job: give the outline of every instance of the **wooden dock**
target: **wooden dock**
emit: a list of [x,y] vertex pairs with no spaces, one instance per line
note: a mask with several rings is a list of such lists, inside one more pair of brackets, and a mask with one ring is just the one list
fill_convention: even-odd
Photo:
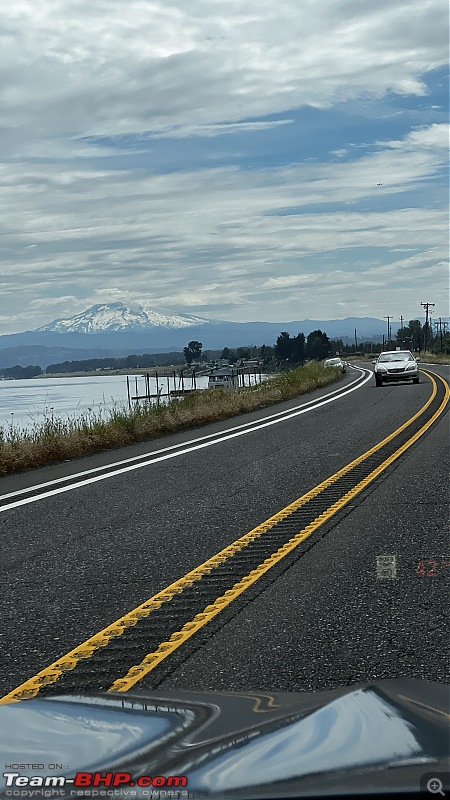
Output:
[[[128,406],[131,411],[133,404],[141,402],[155,402],[158,406],[161,401],[169,402],[173,399],[180,398],[198,390],[197,377],[204,377],[211,374],[212,370],[205,372],[203,369],[199,375],[193,370],[187,377],[182,370],[177,376],[175,371],[170,375],[159,376],[157,370],[152,378],[156,383],[156,392],[151,391],[149,372],[140,376],[134,375],[134,392],[132,393],[131,384],[133,380],[127,374],[127,388]],[[246,388],[245,375],[249,374],[248,385],[251,386],[250,377],[253,373],[256,377],[257,372],[247,373],[241,368],[232,371],[237,382],[235,389]],[[144,379],[145,385],[144,394],[140,385],[139,377]],[[261,382],[261,370],[259,370],[259,382]]]
[[[168,400],[183,397],[192,392],[197,390],[196,377],[195,370],[191,375],[185,376],[182,370],[178,376],[174,370],[172,375],[163,376],[161,389],[160,384],[161,376],[158,376],[158,372],[155,372],[154,379],[156,382],[156,393],[151,391],[150,386],[150,374],[148,373],[142,376],[145,382],[145,392],[143,395],[139,390],[139,383],[138,376],[134,376],[135,389],[135,393],[131,394],[130,379],[127,374],[127,392],[129,409],[131,410],[133,401],[135,403],[142,401],[149,402],[156,401],[157,406],[162,399]],[[173,387],[171,389],[171,382]]]

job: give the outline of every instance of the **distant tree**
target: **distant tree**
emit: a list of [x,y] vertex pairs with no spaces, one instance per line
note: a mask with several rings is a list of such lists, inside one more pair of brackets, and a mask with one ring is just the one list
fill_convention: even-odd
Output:
[[424,343],[425,333],[424,329],[420,321],[414,319],[409,321],[408,325],[398,329],[396,337],[396,346],[402,346],[407,349],[416,350],[422,349]]
[[26,378],[30,378],[38,376],[42,374],[42,370],[40,366],[36,365],[32,365],[25,367],[24,372],[25,372],[24,377]]
[[[62,364],[48,364],[45,370],[47,374],[52,374],[57,372],[58,370],[57,368],[62,366]],[[59,370],[60,372],[63,370]]]
[[327,335],[319,329],[310,332],[307,338],[305,351],[308,358],[312,360],[323,360],[329,355],[331,347],[330,341]]
[[268,364],[273,360],[274,356],[274,348],[263,344],[259,351],[258,356],[264,364]]
[[345,352],[345,347],[343,342],[342,339],[332,339],[330,343],[331,345],[331,353],[332,355],[336,355],[337,353],[341,354]]
[[292,363],[297,365],[301,364],[302,366],[304,361],[305,355],[305,337],[303,333],[299,333],[293,340],[291,360]]
[[292,338],[288,332],[282,332],[278,337],[274,347],[272,352],[279,364],[283,364],[296,365],[303,364],[305,356],[305,335],[301,332]]
[[224,347],[221,353],[220,359],[230,360],[231,351],[230,350],[228,347]]
[[131,354],[125,357],[115,358],[96,358],[83,360],[67,361],[59,363],[48,364],[46,370],[47,374],[60,373],[87,372],[94,371],[98,369],[114,369],[116,370],[138,368],[145,368],[184,363],[184,358],[181,352],[171,352],[159,354]]
[[274,354],[278,362],[283,362],[290,361],[292,356],[293,348],[293,341],[290,336],[289,332],[281,332],[276,341],[274,348]]
[[188,346],[183,349],[183,351],[186,363],[189,365],[195,360],[200,360],[202,353],[202,343],[194,340],[188,343]]
[[40,366],[33,365],[29,365],[25,367],[18,365],[9,368],[5,368],[0,371],[0,376],[10,379],[26,379],[35,377],[42,374],[42,370]]

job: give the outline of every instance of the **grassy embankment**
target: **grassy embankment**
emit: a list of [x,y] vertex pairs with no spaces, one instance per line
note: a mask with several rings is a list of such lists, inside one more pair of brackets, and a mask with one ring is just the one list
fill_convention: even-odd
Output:
[[0,475],[4,475],[152,439],[180,431],[201,426],[291,399],[338,380],[342,374],[336,369],[325,369],[321,364],[311,363],[305,366],[274,377],[256,386],[235,391],[206,390],[195,392],[168,405],[138,405],[131,412],[124,406],[118,406],[106,412],[89,414],[76,418],[62,419],[52,416],[47,416],[30,430],[22,430],[16,427],[0,428]]
[[435,364],[439,365],[440,364],[450,364],[450,355],[442,354],[434,354],[427,352],[420,352],[420,361],[426,363]]

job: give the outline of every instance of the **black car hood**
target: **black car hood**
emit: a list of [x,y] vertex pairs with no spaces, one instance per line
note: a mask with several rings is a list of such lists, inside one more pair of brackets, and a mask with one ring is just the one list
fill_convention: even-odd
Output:
[[[417,680],[397,679],[315,693],[245,693],[172,691],[115,693],[45,697],[0,706],[0,765],[14,766],[21,775],[62,775],[72,779],[77,772],[125,771],[135,776],[187,776],[186,790],[160,796],[186,798],[270,798],[419,791],[425,777],[448,771],[449,743],[449,686]],[[136,786],[132,793],[121,790],[120,797],[152,797],[152,793]],[[15,797],[0,776],[0,797]],[[58,796],[76,797],[74,788],[65,787]],[[79,790],[78,796],[88,797],[93,794]]]

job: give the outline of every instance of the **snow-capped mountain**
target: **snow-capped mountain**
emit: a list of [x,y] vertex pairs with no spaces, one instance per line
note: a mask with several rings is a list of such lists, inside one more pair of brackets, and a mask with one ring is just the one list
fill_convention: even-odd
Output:
[[137,306],[131,308],[120,302],[97,304],[80,313],[69,318],[60,318],[36,330],[40,332],[75,333],[92,333],[112,331],[138,331],[144,329],[159,327],[175,329],[187,328],[204,324],[209,320],[187,315],[160,313],[147,307]]
[[175,328],[185,328],[205,324],[210,321],[207,319],[185,314],[166,314],[159,312],[153,310],[147,306],[143,306],[143,311],[148,320],[148,324],[152,326],[161,326]]

